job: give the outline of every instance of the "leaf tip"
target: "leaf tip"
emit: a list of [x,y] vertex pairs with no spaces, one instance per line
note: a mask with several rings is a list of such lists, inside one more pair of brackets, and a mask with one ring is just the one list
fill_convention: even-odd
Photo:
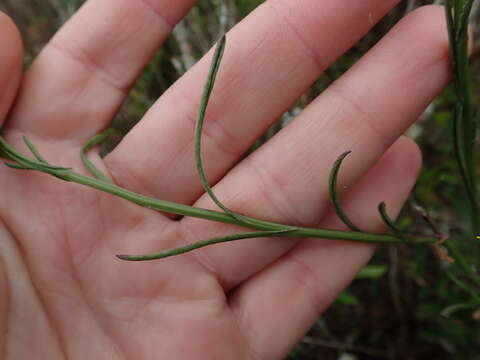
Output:
[[337,161],[340,162],[344,160],[346,157],[352,153],[352,150],[348,150],[344,152],[337,158],[336,162]]
[[13,163],[4,162],[4,165],[10,168],[22,170],[27,170],[30,169],[22,165]]

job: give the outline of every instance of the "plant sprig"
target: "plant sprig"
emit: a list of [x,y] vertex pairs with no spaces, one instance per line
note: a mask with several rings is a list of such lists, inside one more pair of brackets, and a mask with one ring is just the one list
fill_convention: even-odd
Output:
[[[25,156],[11,146],[4,138],[0,136],[0,150],[4,151],[16,164],[7,163],[8,166],[13,166],[17,169],[39,171],[60,178],[65,181],[76,183],[111,194],[146,208],[178,215],[195,217],[218,222],[242,226],[242,223],[223,212],[199,208],[149,197],[124,189],[114,184],[103,181],[75,172],[71,168],[59,167],[43,163]],[[292,230],[292,226],[253,218],[245,216],[249,221],[249,228],[262,231],[291,231],[288,236],[295,237],[307,237],[357,241],[358,242],[387,243],[402,243],[401,239],[389,234],[381,234],[301,227],[296,227]],[[412,237],[412,242],[419,244],[433,243],[438,240],[435,237]]]
[[24,141],[35,159],[28,158],[9,145],[4,139],[0,137],[0,148],[15,164],[7,164],[18,169],[41,171],[66,181],[78,183],[122,198],[141,206],[151,209],[184,216],[189,216],[246,227],[258,231],[235,234],[204,240],[181,247],[144,255],[118,255],[121,260],[140,261],[158,259],[180,254],[214,244],[263,237],[288,237],[299,238],[304,237],[333,239],[375,243],[403,243],[408,236],[408,242],[419,244],[426,243],[434,243],[439,239],[432,237],[426,237],[400,234],[386,214],[384,210],[379,210],[388,227],[392,230],[392,234],[378,234],[365,232],[353,225],[341,207],[336,192],[337,177],[342,162],[348,153],[342,154],[335,162],[330,174],[330,184],[329,188],[332,201],[338,214],[347,226],[354,231],[345,231],[292,226],[249,217],[235,212],[223,204],[216,196],[210,186],[206,177],[201,156],[201,138],[204,120],[208,104],[218,72],[227,39],[223,36],[216,48],[201,100],[195,128],[195,154],[196,166],[200,181],[206,192],[222,211],[208,210],[152,198],[126,190],[115,185],[88,160],[87,153],[90,149],[102,141],[110,134],[110,129],[89,140],[81,149],[81,158],[86,167],[94,177],[89,177],[75,172],[69,168],[51,166],[40,153],[29,139],[25,137]]
[[[212,64],[204,90],[195,129],[195,152],[197,169],[201,183],[207,193],[223,212],[203,209],[152,198],[124,189],[115,185],[91,163],[87,157],[87,152],[110,135],[111,129],[91,138],[82,148],[80,156],[82,161],[88,170],[94,177],[89,177],[75,172],[70,168],[60,167],[49,164],[34,145],[26,136],[23,139],[34,158],[29,158],[22,154],[10,145],[4,138],[0,136],[0,149],[7,157],[15,162],[5,164],[15,169],[39,171],[69,182],[73,182],[114,195],[146,208],[184,216],[189,216],[246,227],[257,231],[229,235],[200,241],[180,247],[150,254],[138,255],[118,255],[119,259],[131,261],[142,261],[159,259],[181,254],[215,244],[262,237],[290,237],[299,238],[303,237],[332,239],[374,243],[396,243],[433,244],[438,242],[437,237],[423,237],[404,234],[400,232],[386,213],[384,203],[379,204],[379,213],[393,234],[379,234],[363,232],[352,223],[341,207],[336,191],[338,172],[343,161],[349,152],[342,153],[332,167],[329,178],[329,190],[331,199],[337,213],[347,227],[355,231],[345,231],[292,226],[253,218],[236,213],[220,202],[209,185],[203,167],[201,155],[201,134],[206,111],[225,46],[226,41],[223,37],[217,46]],[[480,285],[480,281],[476,275],[453,245],[449,242],[444,244],[467,274],[473,284]]]

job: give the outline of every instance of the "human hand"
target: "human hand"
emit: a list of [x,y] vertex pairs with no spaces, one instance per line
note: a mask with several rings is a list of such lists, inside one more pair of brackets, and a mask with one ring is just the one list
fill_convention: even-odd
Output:
[[[1,204],[0,279],[1,331],[0,348],[6,359],[280,359],[286,354],[370,257],[374,249],[368,244],[308,239],[261,239],[211,247],[174,258],[144,263],[121,262],[113,254],[156,251],[236,231],[232,226],[190,218],[178,220],[134,206],[120,199],[37,173],[2,168],[0,172]],[[442,9],[428,6],[408,16],[344,76],[318,98],[284,130],[246,159],[239,162],[246,149],[340,54],[351,46],[398,1],[305,0],[300,4],[283,0],[272,0],[265,3],[228,34],[228,45],[205,121],[203,155],[208,175],[219,198],[233,210],[256,217],[296,225],[342,228],[328,205],[327,175],[335,158],[348,148],[354,152],[343,168],[340,181],[346,186],[345,208],[358,225],[373,232],[383,229],[375,206],[385,199],[391,212],[397,212],[413,185],[421,159],[414,143],[400,136],[443,87],[449,77],[448,47]],[[4,132],[11,143],[20,148],[22,135],[28,135],[51,162],[84,171],[78,155],[82,143],[108,125],[142,67],[194,1],[118,0],[113,8],[109,0],[90,0],[45,48],[21,81],[22,51],[18,35],[9,20],[1,18],[0,116],[3,120],[11,107]],[[141,121],[106,159],[91,159],[120,186],[158,198],[215,210],[198,181],[193,160],[193,127],[202,87],[209,65],[210,53],[163,95]],[[12,105],[20,81],[22,89]]]

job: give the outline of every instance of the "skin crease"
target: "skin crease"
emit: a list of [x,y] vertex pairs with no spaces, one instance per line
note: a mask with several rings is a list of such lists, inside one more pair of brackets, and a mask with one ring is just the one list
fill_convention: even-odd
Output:
[[[16,359],[282,359],[367,261],[374,250],[371,245],[311,239],[261,239],[211,247],[179,257],[148,263],[124,263],[113,256],[118,253],[145,253],[235,231],[234,227],[188,218],[177,221],[101,193],[40,174],[0,167],[0,308],[0,359]],[[326,181],[332,161],[347,148],[353,150],[340,175],[340,188],[347,187],[343,203],[354,222],[368,231],[383,230],[375,208],[379,201],[386,201],[390,216],[397,214],[412,187],[421,164],[417,146],[401,135],[449,80],[448,41],[441,7],[427,6],[407,15],[383,40],[274,139],[245,160],[238,162],[252,141],[313,82],[330,63],[353,44],[398,1],[392,0],[352,2],[348,0],[304,0],[301,6],[286,0],[268,0],[228,34],[227,48],[205,123],[204,157],[208,175],[217,195],[228,207],[246,214],[280,222],[342,229],[328,205]],[[190,0],[178,0],[170,7],[165,0],[118,0],[114,9],[108,0],[90,0],[48,44],[22,79],[22,44],[15,26],[6,16],[0,16],[0,89],[0,112],[8,141],[24,151],[20,136],[28,135],[48,161],[84,172],[78,152],[85,140],[108,125],[144,64],[194,2]],[[120,185],[136,191],[187,204],[215,208],[199,187],[193,164],[193,120],[212,53],[208,54],[157,101],[146,116],[105,160],[93,154],[91,159]],[[322,35],[334,30],[335,38]]]

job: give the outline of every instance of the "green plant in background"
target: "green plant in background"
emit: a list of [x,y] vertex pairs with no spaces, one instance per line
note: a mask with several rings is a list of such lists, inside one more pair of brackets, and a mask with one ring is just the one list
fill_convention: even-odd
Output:
[[[445,0],[445,10],[450,42],[452,65],[453,81],[456,100],[453,125],[453,132],[452,136],[456,159],[469,204],[469,220],[470,228],[463,232],[463,236],[467,236],[470,241],[477,241],[476,236],[480,231],[480,220],[477,178],[476,153],[476,138],[478,125],[475,116],[472,101],[471,80],[469,72],[468,51],[469,42],[468,29],[469,16],[473,5],[473,0]],[[454,239],[444,243],[450,254],[456,261],[457,267],[461,267],[469,281],[463,282],[452,273],[448,274],[454,283],[471,295],[471,299],[467,304],[472,308],[480,306],[480,279],[475,264],[471,263],[465,259],[454,243]],[[458,310],[466,308],[466,304],[455,304],[444,310],[443,315],[449,315]],[[479,248],[476,243],[474,248]]]
[[456,104],[453,126],[453,140],[457,162],[464,185],[467,193],[470,206],[470,220],[472,227],[472,232],[478,234],[480,231],[480,224],[476,168],[476,154],[475,149],[477,129],[477,125],[473,109],[471,95],[468,56],[468,22],[471,9],[473,4],[473,0],[446,0],[445,5],[445,10],[449,33],[452,63],[452,71],[454,78],[454,86],[457,103]]
[[[89,162],[85,155],[94,146],[102,142],[111,134],[110,130],[91,139],[82,150],[82,159],[94,178],[74,173],[71,169],[49,165],[27,138],[25,141],[34,158],[28,158],[9,146],[4,140],[0,139],[0,148],[13,162],[8,166],[45,172],[67,181],[71,181],[105,191],[151,209],[238,225],[256,230],[249,232],[206,240],[184,247],[141,256],[120,256],[126,260],[150,260],[179,254],[202,247],[223,242],[266,236],[291,237],[313,237],[377,242],[397,245],[406,244],[403,248],[413,249],[416,257],[405,271],[413,277],[425,271],[425,257],[429,248],[411,245],[418,244],[431,244],[444,261],[451,257],[455,260],[453,264],[443,264],[441,268],[446,271],[438,274],[436,281],[428,291],[436,293],[437,298],[428,300],[427,289],[421,289],[418,301],[424,301],[411,313],[420,321],[433,315],[451,316],[480,307],[480,279],[475,265],[478,259],[470,254],[470,249],[479,248],[475,235],[480,235],[475,153],[476,122],[472,101],[467,51],[468,44],[467,23],[473,0],[447,0],[445,6],[452,51],[452,66],[454,78],[454,91],[444,96],[456,104],[453,125],[453,148],[462,183],[468,196],[464,214],[457,208],[457,213],[466,219],[464,226],[446,240],[445,224],[439,223],[440,231],[426,213],[420,214],[426,220],[423,233],[427,227],[433,235],[418,237],[406,233],[404,223],[396,224],[388,217],[384,204],[379,204],[379,214],[390,229],[390,234],[383,235],[364,233],[350,221],[340,205],[336,191],[336,181],[340,167],[347,154],[342,154],[334,164],[330,178],[330,195],[336,211],[340,218],[352,231],[338,231],[294,227],[268,222],[238,214],[225,207],[216,197],[209,185],[203,172],[201,153],[201,132],[205,111],[221,58],[223,42],[219,43],[206,86],[196,128],[195,144],[197,169],[205,190],[217,204],[221,211],[209,211],[149,198],[122,189],[114,185]],[[153,101],[142,92],[160,93],[206,51],[211,41],[221,26],[209,16],[209,11],[214,10],[216,20],[223,4],[235,10],[235,19],[243,17],[262,1],[255,0],[234,0],[221,2],[204,2],[193,10],[188,20],[181,24],[167,44],[167,49],[159,52],[145,74],[141,77],[138,87],[132,93],[133,105],[124,116],[138,118]],[[470,334],[462,330],[455,322],[442,319],[443,328],[447,323],[449,337],[459,343]],[[373,292],[385,290],[373,290],[375,280],[389,275],[385,266],[363,270],[361,277],[370,279]],[[352,56],[335,68],[329,69],[333,80],[356,59]],[[422,339],[432,339],[442,333],[434,325],[418,334]],[[354,294],[345,291],[338,301],[345,304],[359,304],[359,298]],[[62,20],[82,1],[61,0],[66,12]],[[192,37],[191,31],[196,25],[209,30],[197,35]],[[456,180],[454,175],[443,173],[443,177],[453,184]],[[457,284],[455,296],[447,290],[452,284]],[[166,52],[175,54],[169,61],[165,56]],[[317,86],[322,89],[329,84],[324,81]],[[436,176],[434,171],[421,176]],[[162,69],[169,69],[168,73]]]

